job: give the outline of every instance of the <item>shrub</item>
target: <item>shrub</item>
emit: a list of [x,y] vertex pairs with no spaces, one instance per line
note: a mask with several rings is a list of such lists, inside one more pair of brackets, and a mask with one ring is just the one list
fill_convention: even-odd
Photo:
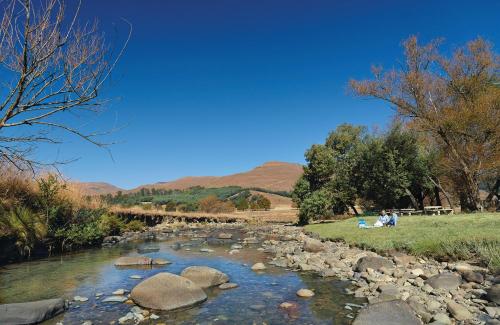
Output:
[[123,229],[126,231],[134,232],[139,231],[141,231],[145,228],[145,224],[142,222],[138,220],[132,220],[125,225]]
[[202,211],[210,213],[221,213],[230,212],[234,211],[234,207],[233,203],[229,201],[227,202],[220,200],[215,196],[211,195],[200,200],[199,203],[199,209]]
[[105,214],[101,216],[99,224],[99,228],[105,236],[110,235],[120,235],[125,227],[125,223],[122,219],[117,216],[113,214]]
[[251,196],[249,202],[250,200],[250,208],[253,210],[259,210],[263,209],[267,210],[271,208],[271,203],[269,199],[260,194],[256,194]]

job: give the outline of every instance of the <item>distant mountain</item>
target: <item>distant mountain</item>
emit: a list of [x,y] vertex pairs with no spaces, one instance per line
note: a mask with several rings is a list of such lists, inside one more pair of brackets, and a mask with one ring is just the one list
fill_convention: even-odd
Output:
[[229,186],[239,186],[245,188],[258,188],[276,191],[291,191],[295,183],[302,174],[303,170],[300,164],[281,162],[268,162],[249,171],[225,176],[204,176],[186,177],[176,180],[168,182],[160,182],[141,186],[131,191],[136,191],[142,188],[171,189],[186,189],[194,186],[211,187],[215,188]]
[[88,195],[96,195],[114,193],[118,191],[131,192],[137,191],[143,188],[170,189],[177,189],[181,190],[196,186],[208,188],[216,188],[228,186],[239,186],[245,188],[257,188],[275,191],[291,191],[295,183],[302,174],[303,170],[300,164],[281,162],[268,162],[249,171],[225,176],[190,176],[167,182],[161,182],[143,185],[129,191],[125,191],[122,189],[110,184],[102,182],[88,182],[72,183],[84,193]]
[[108,183],[102,182],[72,182],[72,185],[80,191],[86,195],[92,195],[111,194],[115,193],[119,191],[123,191],[124,190],[120,188]]

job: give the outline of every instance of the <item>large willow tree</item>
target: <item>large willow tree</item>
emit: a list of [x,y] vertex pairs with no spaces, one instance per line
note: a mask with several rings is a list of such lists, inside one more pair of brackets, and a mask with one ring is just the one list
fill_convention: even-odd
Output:
[[449,57],[439,52],[439,40],[421,46],[414,35],[403,43],[404,51],[404,60],[391,70],[385,70],[380,67],[372,67],[373,78],[368,80],[351,80],[350,85],[354,92],[360,96],[384,100],[394,107],[401,116],[408,121],[408,125],[420,131],[426,132],[440,149],[442,154],[442,164],[453,183],[463,210],[474,211],[482,209],[479,191],[480,183],[498,183],[500,164],[500,89],[499,85],[500,58],[493,50],[491,44],[480,38],[472,41],[457,49]]

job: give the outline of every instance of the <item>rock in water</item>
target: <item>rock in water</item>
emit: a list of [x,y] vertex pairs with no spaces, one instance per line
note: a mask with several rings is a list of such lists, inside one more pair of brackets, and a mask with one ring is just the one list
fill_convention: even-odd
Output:
[[314,292],[312,290],[306,289],[300,289],[296,292],[297,296],[305,298],[313,297],[314,296]]
[[48,299],[38,301],[22,303],[4,304],[0,305],[0,324],[37,324],[49,319],[65,311],[67,307],[65,301],[62,299]]
[[307,252],[311,252],[313,253],[320,252],[325,250],[325,247],[323,243],[319,240],[311,238],[309,238],[304,241],[303,250]]
[[384,302],[373,304],[366,308],[361,310],[352,325],[373,325],[377,324],[392,325],[421,325],[422,323],[420,319],[416,316],[410,306],[406,303],[400,300]]
[[192,266],[185,269],[181,272],[181,276],[186,278],[194,282],[194,283],[202,288],[206,288],[219,285],[225,283],[229,281],[229,277],[224,273],[216,269],[204,266]]
[[238,284],[234,283],[224,283],[220,285],[219,286],[218,288],[222,290],[226,290],[236,288],[238,287]]
[[358,260],[355,266],[355,271],[360,272],[364,272],[368,268],[379,271],[382,267],[383,268],[389,269],[394,268],[394,264],[389,260],[385,258],[381,257],[373,257],[369,256],[371,257],[363,257]]
[[217,237],[220,239],[232,239],[233,235],[230,233],[219,233]]
[[121,266],[142,265],[151,265],[153,261],[152,259],[148,257],[138,256],[124,256],[115,261],[115,266]]
[[266,267],[262,262],[261,264],[260,262],[255,264],[250,268],[255,271],[264,270],[266,269]]
[[425,281],[425,283],[430,285],[432,288],[437,289],[444,289],[449,290],[456,289],[461,283],[461,277],[452,273],[442,273],[431,277]]
[[163,310],[168,311],[191,306],[204,301],[208,298],[201,287],[196,284],[192,281],[184,277],[169,273],[163,272],[147,279],[138,284],[131,292],[131,297],[135,303],[143,307],[159,310]]
[[154,259],[152,262],[153,265],[162,265],[171,264],[171,262],[167,260],[160,258],[156,258],[158,259]]

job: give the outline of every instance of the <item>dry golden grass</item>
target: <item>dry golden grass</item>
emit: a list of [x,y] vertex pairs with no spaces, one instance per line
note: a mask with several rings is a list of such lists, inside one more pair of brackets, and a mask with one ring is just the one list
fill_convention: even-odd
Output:
[[295,223],[298,219],[297,215],[298,211],[293,209],[285,210],[250,211],[237,211],[229,213],[221,213],[217,214],[200,212],[167,212],[163,210],[154,210],[156,209],[145,210],[140,207],[124,208],[114,206],[109,209],[116,214],[126,215],[154,217],[167,217],[175,219],[196,220],[208,219],[222,222],[237,221],[253,223]]

